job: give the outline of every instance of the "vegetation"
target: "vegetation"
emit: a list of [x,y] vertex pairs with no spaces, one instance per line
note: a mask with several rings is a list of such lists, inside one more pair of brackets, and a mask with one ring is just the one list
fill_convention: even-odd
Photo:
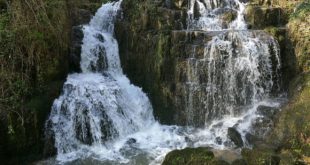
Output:
[[[310,122],[309,124],[310,116],[310,52],[309,48],[310,36],[309,22],[310,18],[310,8],[309,1],[305,1],[297,6],[294,13],[291,13],[287,27],[287,34],[285,40],[287,48],[285,50],[289,53],[292,48],[292,53],[297,61],[295,71],[291,76],[295,76],[295,79],[290,78],[289,93],[290,100],[289,102],[278,115],[273,131],[266,137],[266,141],[268,148],[262,148],[262,146],[257,146],[252,150],[243,150],[242,155],[243,153],[244,158],[253,164],[268,164],[272,163],[289,164],[310,164]],[[266,28],[265,30],[279,39],[276,28]],[[286,60],[293,61],[295,60],[285,57]]]
[[24,0],[20,1],[0,0],[0,126],[0,159],[13,159],[13,164],[23,160],[14,159],[13,157],[27,157],[27,159],[32,160],[42,156],[44,136],[44,124],[50,109],[53,99],[58,96],[64,80],[68,72],[68,56],[70,44],[71,27],[76,23],[74,18],[79,16],[79,9],[88,10],[91,12],[95,12],[102,2],[102,0]]
[[310,1],[308,0],[305,1],[300,4],[295,8],[295,12],[294,12],[290,15],[290,19],[301,18],[307,18],[308,15],[310,11]]
[[[69,71],[68,56],[70,45],[71,26],[76,25],[80,10],[84,10],[94,13],[104,0],[0,0],[0,159],[11,159],[13,165],[42,158],[44,136],[43,129],[45,120],[49,112],[53,99],[58,96],[64,80]],[[264,149],[244,150],[243,155],[246,160],[259,164],[277,162],[290,164],[297,163],[310,163],[310,127],[309,123],[310,97],[310,51],[309,47],[310,37],[309,21],[310,17],[310,0],[305,0],[295,8],[296,3],[301,1],[289,1],[279,0],[273,4],[269,3],[258,3],[266,1],[251,0],[255,5],[276,6],[286,10],[285,17],[287,24],[288,35],[283,34],[283,31],[276,28],[272,19],[277,18],[278,14],[269,8],[263,11],[264,17],[257,17],[256,21],[262,18],[270,19],[270,23],[263,22],[261,26],[268,32],[274,35],[284,46],[288,40],[294,49],[293,53],[297,60],[296,73],[301,73],[291,83],[290,94],[293,98],[279,115],[275,128],[267,141],[273,146],[277,146],[277,149]],[[133,56],[137,59],[131,61],[127,60],[125,70],[135,83],[140,83],[150,94],[154,102],[153,107],[166,116],[168,124],[175,111],[171,111],[173,102],[170,95],[175,92],[174,75],[172,75],[176,59],[174,49],[180,51],[179,47],[172,49],[170,44],[171,38],[171,29],[182,29],[181,25],[186,21],[186,13],[182,7],[174,11],[163,9],[161,1],[126,0],[123,4],[127,20],[121,23],[124,27],[116,26],[116,30],[127,34],[119,37],[120,46],[129,46],[128,56]],[[187,149],[173,152],[167,155],[164,164],[194,164],[215,162],[213,153],[204,147],[196,149]],[[143,61],[141,65],[137,66],[135,61]],[[142,57],[138,53],[147,55]],[[290,19],[286,18],[287,12]]]
[[293,14],[291,14],[290,20],[287,27],[288,27],[288,34],[293,44],[294,50],[294,52],[296,56],[298,64],[298,70],[302,72],[305,72],[310,71],[310,50],[309,46],[310,42],[310,31],[309,27],[310,23],[310,3],[309,1],[305,1],[298,6]]
[[[0,144],[5,152],[4,157],[17,156],[21,156],[25,151],[30,149],[34,154],[39,152],[40,148],[44,148],[36,141],[41,141],[42,137],[42,129],[46,114],[48,113],[47,106],[51,104],[51,99],[48,97],[60,89],[58,80],[64,79],[67,66],[65,61],[69,43],[68,21],[66,5],[65,1],[52,1],[34,0],[32,1],[2,1],[1,4],[5,3],[5,8],[3,8],[0,17],[0,108],[0,112],[2,127],[4,134],[1,135]],[[40,101],[36,101],[35,96],[45,96],[40,98]],[[57,88],[54,84],[58,84]],[[55,88],[51,89],[53,85]]]

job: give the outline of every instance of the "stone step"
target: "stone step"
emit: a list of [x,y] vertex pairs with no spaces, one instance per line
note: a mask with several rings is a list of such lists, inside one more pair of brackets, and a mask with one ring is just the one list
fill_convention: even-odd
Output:
[[[207,31],[179,30],[173,30],[171,36],[171,48],[172,54],[179,58],[181,60],[187,60],[190,58],[194,58],[198,60],[203,59],[204,57],[204,50],[207,43],[212,40],[213,37],[218,35],[224,33],[232,31],[236,32],[240,31],[241,32],[245,30],[233,30],[211,31]],[[273,27],[271,28],[267,28],[263,30],[248,30],[246,31],[252,32],[254,36],[260,36],[260,33],[264,33],[266,32],[270,35],[277,39],[281,47],[281,48],[285,47],[285,43],[284,38],[286,34],[286,29],[285,27],[275,28],[277,27]],[[281,49],[284,50],[286,49]]]
[[[201,69],[196,81],[201,83],[205,82],[207,73],[203,72],[207,72],[206,63],[208,59],[205,58],[205,51],[206,45],[211,41],[213,37],[223,33],[228,33],[232,31],[237,32],[244,32],[244,30],[234,30],[212,31],[192,31],[180,30],[176,30],[171,32],[171,46],[170,53],[175,59],[175,64],[179,69],[176,70],[176,79],[180,82],[184,83],[189,82],[195,78],[189,78],[188,75],[195,75],[191,73],[193,70],[189,68],[189,65],[193,66],[195,65]],[[258,37],[262,40],[269,40],[269,35],[265,33],[267,30],[246,30],[253,33],[249,34],[254,37]],[[281,36],[285,35],[286,28],[283,27],[279,28],[268,29],[268,32],[272,35],[277,39],[281,38]],[[281,47],[285,46],[285,42],[279,42]],[[219,63],[217,64],[225,66],[225,63]]]
[[283,34],[286,30],[286,27],[282,26],[280,27],[271,27],[263,29],[259,29],[239,30],[227,30],[213,31],[193,30],[172,30],[171,33],[171,42],[174,44],[188,44],[199,45],[204,44],[211,40],[212,40],[213,37],[226,32],[242,32],[246,31],[255,33],[266,32],[270,33],[275,32]]

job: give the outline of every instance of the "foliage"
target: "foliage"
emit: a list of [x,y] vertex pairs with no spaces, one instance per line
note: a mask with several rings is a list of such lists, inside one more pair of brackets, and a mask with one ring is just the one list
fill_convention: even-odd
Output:
[[290,19],[302,18],[306,18],[309,15],[310,11],[310,0],[307,0],[305,1],[300,4],[295,8],[295,12],[294,12],[290,15]]
[[287,26],[288,28],[288,33],[289,37],[293,44],[294,48],[294,52],[296,56],[298,64],[299,70],[303,72],[306,72],[310,71],[310,55],[309,57],[310,51],[309,45],[310,43],[310,28],[309,30],[310,24],[310,1],[308,0],[302,3],[296,8],[295,12],[291,15],[290,20]]
[[[67,57],[70,43],[71,28],[73,23],[74,16],[78,15],[77,9],[91,10],[94,13],[104,0],[18,0],[14,1],[6,0],[0,0],[0,121],[1,125],[0,132],[0,159],[4,156],[7,160],[11,156],[20,157],[26,154],[42,155],[43,146],[43,132],[44,122],[49,112],[52,102],[59,94],[63,82],[68,71],[68,61]],[[21,162],[15,162],[13,164],[21,164]],[[1,155],[3,153],[7,154],[5,156]],[[15,161],[20,160],[12,158]]]

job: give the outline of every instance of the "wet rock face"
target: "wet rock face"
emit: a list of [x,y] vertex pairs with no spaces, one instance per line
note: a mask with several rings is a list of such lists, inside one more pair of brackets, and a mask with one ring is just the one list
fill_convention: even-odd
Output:
[[254,135],[250,133],[247,133],[245,136],[246,141],[250,144],[252,144],[257,141],[258,141],[258,138]]
[[260,106],[257,108],[257,112],[258,114],[268,118],[272,119],[279,110],[280,109],[272,107],[264,106]]
[[[81,54],[81,49],[82,41],[84,37],[83,32],[83,25],[88,24],[93,16],[96,9],[81,8],[77,8],[73,11],[71,11],[72,19],[71,39],[70,49],[69,58],[69,62],[70,72],[80,72],[81,70],[80,66]],[[96,2],[89,3],[93,5],[97,3],[101,5],[100,1]],[[98,53],[105,53],[102,51]],[[104,56],[100,55],[99,56],[103,58],[103,57]],[[99,64],[97,65],[101,65],[103,64]]]
[[[237,61],[236,53],[244,51],[242,42],[246,42],[241,36],[248,35],[254,38],[259,38],[266,43],[269,43],[272,39],[262,32],[255,31],[244,34],[240,32],[231,33],[219,32],[186,31],[181,29],[187,29],[186,19],[187,19],[186,9],[174,9],[166,7],[160,3],[151,4],[147,1],[128,1],[124,0],[122,5],[123,9],[123,18],[116,23],[115,32],[120,48],[120,56],[123,70],[132,82],[137,85],[142,87],[144,91],[148,94],[152,102],[156,118],[163,123],[185,125],[203,126],[205,122],[220,117],[225,114],[232,113],[226,107],[237,108],[232,106],[233,102],[237,102],[239,107],[249,103],[252,92],[249,81],[247,89],[236,85],[236,91],[218,93],[213,92],[216,103],[212,103],[213,101],[209,90],[216,88],[223,90],[224,87],[229,86],[228,82],[223,80],[230,76],[222,76],[223,72],[228,74],[234,68],[229,68],[228,61]],[[236,11],[226,9],[215,11],[227,24],[233,20],[236,16]],[[230,96],[231,93],[244,93],[245,98],[238,98],[235,100],[229,100]],[[209,42],[217,35],[221,36],[211,42],[223,42],[223,47],[218,47]],[[271,48],[268,52],[274,59],[277,53],[275,49]],[[235,73],[235,77],[239,77],[239,81],[247,72],[241,72]],[[211,67],[208,60],[212,54],[216,54]],[[274,42],[268,47],[276,47]],[[219,7],[226,4],[218,3]],[[263,45],[256,42],[256,46]],[[224,104],[222,100],[228,100]],[[210,68],[217,68],[210,71]],[[239,90],[244,88],[244,92]],[[272,63],[276,64],[275,59]],[[213,45],[214,49],[210,50]],[[209,84],[217,84],[213,86]],[[221,111],[225,106],[225,110]]]
[[44,149],[43,153],[45,157],[50,157],[57,154],[57,150],[54,144],[55,144],[55,136],[53,132],[50,128],[52,128],[52,122],[47,122],[45,126],[48,130],[51,130],[49,131],[45,131],[45,134],[44,139],[45,137],[44,144]]
[[[155,117],[163,123],[175,123],[175,113],[176,109],[174,97],[178,92],[176,88],[177,85],[175,79],[175,65],[177,61],[181,56],[174,51],[182,49],[184,48],[173,47],[171,30],[176,29],[180,30],[186,28],[186,20],[187,16],[186,9],[177,9],[168,8],[165,4],[153,2],[136,0],[134,1],[125,0],[122,5],[123,11],[123,15],[122,19],[116,22],[115,29],[115,33],[119,44],[120,56],[124,72],[134,84],[140,86],[148,95],[153,105]],[[180,35],[175,35],[175,37],[183,37]]]
[[85,9],[77,9],[76,12],[76,16],[74,20],[75,21],[74,24],[77,25],[81,25],[89,23],[90,20],[93,15],[94,14],[90,11]]
[[[180,58],[176,60],[175,76],[176,90],[178,93],[174,96],[176,101],[175,104],[178,110],[178,120],[189,125],[202,126],[206,121],[210,121],[215,118],[219,118],[223,115],[232,113],[237,114],[243,112],[241,107],[251,102],[250,98],[253,96],[254,91],[247,79],[242,79],[251,72],[247,69],[243,68],[239,70],[237,69],[240,65],[236,65],[232,62],[239,60],[239,56],[236,52],[240,54],[245,51],[241,43],[245,41],[239,36],[246,35],[252,35],[258,37],[264,42],[268,37],[263,33],[253,31],[246,34],[235,32],[237,33],[226,32],[188,32],[190,40],[185,40],[181,32],[174,32],[172,40],[176,39],[183,42],[171,42],[178,44],[173,44],[173,49]],[[270,81],[266,76],[266,81],[256,82],[263,87],[269,86],[264,82]],[[225,47],[225,43],[230,43],[233,47],[232,49]],[[215,43],[222,43],[221,48],[217,47]],[[265,57],[268,52],[260,54]],[[271,74],[273,71],[269,70],[267,74]],[[230,89],[224,88],[228,86],[232,87]],[[262,60],[261,66],[265,65]],[[235,92],[230,91],[233,87]],[[213,89],[218,89],[215,93]],[[243,95],[239,95],[239,93],[243,93]]]
[[229,128],[228,129],[228,133],[227,135],[235,145],[239,148],[239,147],[243,147],[243,141],[240,134],[235,128],[231,127]]
[[76,71],[80,72],[81,71],[80,66],[80,62],[81,58],[80,56],[81,52],[81,48],[82,42],[84,35],[83,36],[82,26],[75,26],[72,28],[71,39],[71,44],[69,57],[70,67],[72,71]]
[[92,14],[88,11],[82,10],[84,11],[82,15],[78,15],[76,20],[75,23],[77,25],[72,27],[71,36],[71,44],[70,48],[69,61],[70,71],[73,72],[80,72],[81,70],[80,66],[81,54],[81,48],[83,37],[84,37],[83,32],[83,27],[82,25],[87,23],[90,21]]

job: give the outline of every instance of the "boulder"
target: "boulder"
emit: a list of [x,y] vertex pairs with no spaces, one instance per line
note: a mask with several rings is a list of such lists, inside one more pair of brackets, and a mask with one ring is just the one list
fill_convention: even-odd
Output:
[[230,164],[223,160],[219,160],[215,158],[213,152],[208,148],[200,147],[198,148],[187,148],[180,150],[176,150],[169,152],[166,156],[162,165],[181,165],[185,164],[196,165],[226,165]]
[[243,147],[244,143],[243,145],[243,141],[240,134],[235,128],[231,127],[229,128],[228,129],[228,133],[227,135],[234,144],[239,148],[239,147]]
[[138,141],[134,138],[129,138],[126,142],[126,144],[131,145],[137,142]]

